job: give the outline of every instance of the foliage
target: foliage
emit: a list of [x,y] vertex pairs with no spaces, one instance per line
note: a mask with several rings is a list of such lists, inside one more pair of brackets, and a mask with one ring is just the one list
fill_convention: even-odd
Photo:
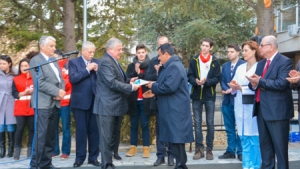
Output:
[[[183,61],[187,63],[189,58],[198,53],[201,40],[206,37],[212,38],[215,43],[214,48],[214,52],[220,51],[230,43],[240,43],[246,40],[253,35],[252,31],[254,27],[253,20],[253,11],[240,0],[225,0],[221,1],[217,0],[201,0],[197,1],[187,0],[165,0],[163,1],[157,0],[155,1],[144,1],[143,9],[137,16],[139,24],[138,35],[139,40],[149,42],[155,45],[157,37],[164,35],[168,36],[171,40],[178,48],[183,57]],[[235,4],[241,4],[238,6]]]

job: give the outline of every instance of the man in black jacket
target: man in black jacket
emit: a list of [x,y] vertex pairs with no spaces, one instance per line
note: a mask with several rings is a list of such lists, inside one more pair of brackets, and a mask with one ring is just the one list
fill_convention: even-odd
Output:
[[[157,159],[155,163],[152,165],[157,166],[158,166],[166,162],[164,158],[166,154],[165,144],[167,146],[168,150],[167,149],[168,159],[168,164],[169,166],[173,166],[174,164],[174,155],[173,153],[171,144],[160,141],[160,138],[159,127],[162,125],[157,122],[159,121],[158,112],[156,101],[153,97],[150,102],[150,109],[151,109],[157,112],[156,115],[156,143],[157,151],[156,156],[157,154]],[[144,78],[146,80],[152,81],[156,81],[157,79],[158,71],[161,65],[159,59],[158,61],[158,56],[155,57],[150,60],[150,61],[148,69]],[[166,43],[169,43],[169,39],[165,36],[162,36],[158,38],[158,46],[160,46]]]
[[204,150],[202,128],[202,108],[205,104],[206,120],[207,131],[206,142],[207,145],[206,150],[206,160],[213,160],[213,153],[212,153],[214,137],[214,118],[215,104],[216,94],[215,90],[217,83],[219,83],[221,79],[220,64],[218,59],[214,56],[209,53],[213,48],[213,41],[209,38],[204,38],[201,43],[201,53],[195,56],[190,59],[190,63],[188,71],[188,78],[189,82],[192,86],[192,91],[191,95],[193,111],[194,118],[195,136],[195,140],[196,150],[193,159],[196,160],[204,157]]

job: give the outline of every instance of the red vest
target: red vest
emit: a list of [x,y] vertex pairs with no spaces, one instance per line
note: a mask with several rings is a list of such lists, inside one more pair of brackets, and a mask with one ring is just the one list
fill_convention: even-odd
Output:
[[[17,116],[30,116],[34,115],[34,109],[32,108],[30,108],[30,101],[31,95],[26,95],[28,96],[23,96],[21,97],[17,100],[15,100],[14,111],[14,115]],[[16,87],[16,88],[19,93],[25,91],[26,88],[33,88],[33,84],[32,79],[30,73],[28,78],[26,74],[21,74],[15,77],[14,78],[14,83]]]

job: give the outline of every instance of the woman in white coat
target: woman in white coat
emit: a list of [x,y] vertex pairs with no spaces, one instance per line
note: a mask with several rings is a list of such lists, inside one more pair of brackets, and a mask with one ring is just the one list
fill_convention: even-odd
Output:
[[243,149],[242,155],[243,169],[260,169],[261,159],[258,134],[257,119],[252,116],[254,99],[254,91],[250,90],[248,87],[249,82],[246,76],[250,76],[254,74],[256,69],[257,62],[263,59],[259,52],[259,46],[256,42],[252,41],[248,41],[243,43],[242,47],[242,51],[244,59],[247,63],[242,64],[237,68],[236,73],[233,79],[229,84],[232,89],[231,94],[236,95],[234,101],[234,108],[235,112],[236,124],[241,141]]

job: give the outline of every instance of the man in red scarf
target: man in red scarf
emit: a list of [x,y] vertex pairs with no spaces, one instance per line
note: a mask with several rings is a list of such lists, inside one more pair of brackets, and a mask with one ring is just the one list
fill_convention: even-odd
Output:
[[206,160],[213,160],[213,156],[212,149],[213,151],[214,131],[214,118],[215,104],[216,94],[215,90],[217,83],[219,83],[221,79],[220,64],[218,59],[209,52],[213,49],[213,41],[209,38],[204,38],[201,43],[201,52],[195,56],[191,58],[189,67],[188,72],[188,78],[189,82],[192,86],[192,90],[191,94],[193,113],[194,117],[195,135],[195,144],[196,148],[194,158],[192,159],[196,160],[204,157],[204,150],[202,128],[202,109],[203,105],[205,106],[206,120],[207,129],[206,142]]

